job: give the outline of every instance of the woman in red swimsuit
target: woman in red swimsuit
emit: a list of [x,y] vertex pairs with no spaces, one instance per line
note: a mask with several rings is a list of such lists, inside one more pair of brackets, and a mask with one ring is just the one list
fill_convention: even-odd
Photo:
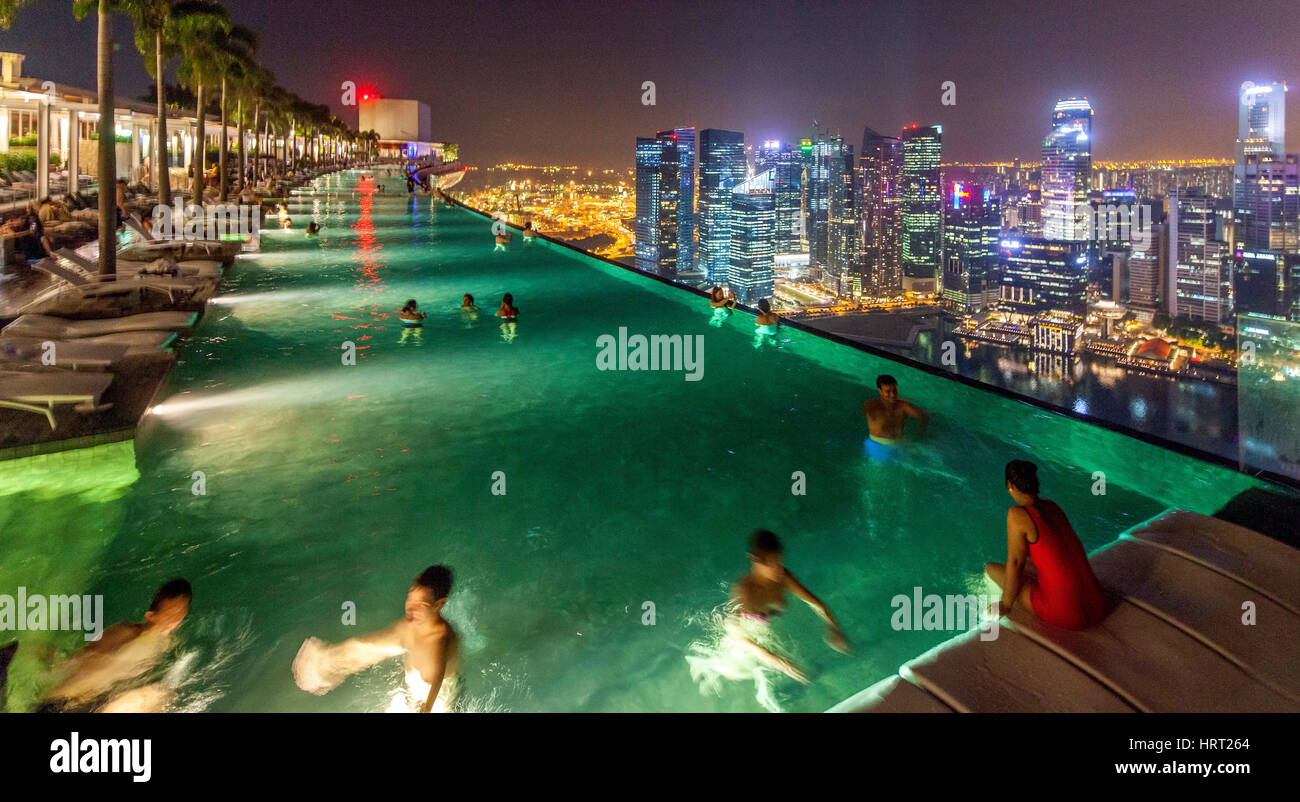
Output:
[[[1044,622],[1063,629],[1080,630],[1098,623],[1107,614],[1101,588],[1092,571],[1085,550],[1063,511],[1052,500],[1040,499],[1036,465],[1028,461],[1014,460],[1006,464],[1005,475],[1008,492],[1017,505],[1009,509],[1007,519],[1008,556],[1006,564],[986,563],[986,573],[1002,590],[999,614],[1009,615],[1014,604],[1021,603]],[[1025,573],[1026,558],[1033,563],[1037,575]]]

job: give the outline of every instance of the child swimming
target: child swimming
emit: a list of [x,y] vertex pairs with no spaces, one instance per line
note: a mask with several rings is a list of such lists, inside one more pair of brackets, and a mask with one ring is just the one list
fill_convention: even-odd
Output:
[[426,315],[418,310],[417,302],[413,299],[409,299],[406,303],[399,311],[399,317],[404,327],[419,327],[423,325]]

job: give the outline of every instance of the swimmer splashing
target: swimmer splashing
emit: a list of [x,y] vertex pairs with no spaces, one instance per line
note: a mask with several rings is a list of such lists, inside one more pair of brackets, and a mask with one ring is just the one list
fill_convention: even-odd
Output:
[[764,669],[775,670],[805,685],[811,683],[802,668],[792,660],[776,653],[771,620],[785,611],[787,591],[807,603],[826,624],[825,636],[827,644],[841,653],[850,654],[850,648],[841,627],[829,608],[806,587],[783,564],[783,545],[773,532],[759,529],[751,535],[749,546],[750,571],[736,582],[724,615],[722,639],[716,644],[693,643],[686,657],[693,679],[714,690],[719,690],[718,678],[742,680],[751,678],[755,681],[758,701],[769,710],[780,712]]
[[452,579],[450,568],[436,564],[424,570],[413,582],[406,597],[405,617],[380,631],[349,639],[337,645],[328,645],[313,636],[304,642],[293,662],[292,671],[298,688],[320,696],[336,687],[348,676],[392,657],[402,656],[406,687],[395,695],[388,712],[448,712],[456,709],[460,698],[458,675],[460,660],[459,638],[455,630],[441,614],[449,595]]

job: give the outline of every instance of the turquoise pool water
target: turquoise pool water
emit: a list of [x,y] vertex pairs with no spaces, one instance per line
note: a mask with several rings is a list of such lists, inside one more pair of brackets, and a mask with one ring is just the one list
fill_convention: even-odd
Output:
[[[181,709],[225,711],[381,711],[401,675],[395,663],[375,667],[322,698],[297,690],[288,667],[305,637],[338,641],[398,619],[408,583],[425,565],[445,561],[456,573],[448,615],[463,636],[463,674],[473,708],[518,711],[759,711],[755,681],[704,683],[692,676],[686,657],[707,653],[713,611],[746,568],[745,539],[758,526],[783,536],[790,568],[835,611],[856,651],[849,657],[827,648],[817,618],[795,599],[775,626],[781,645],[815,680],[807,687],[772,677],[768,706],[791,711],[823,711],[954,633],[892,630],[895,594],[979,592],[982,564],[1005,557],[1005,460],[1037,460],[1046,495],[1062,504],[1089,549],[1172,505],[1208,513],[1254,482],[1235,473],[788,329],[756,339],[752,317],[738,313],[718,327],[702,298],[552,245],[516,241],[496,253],[488,220],[410,196],[393,177],[382,194],[354,173],[329,177],[290,203],[295,229],[265,232],[262,253],[241,258],[183,353],[159,412],[147,419],[134,443],[0,465],[0,592],[103,593],[107,619],[138,618],[156,585],[176,574],[190,578],[197,592],[171,679],[180,685]],[[902,394],[933,412],[931,427],[896,463],[867,462],[859,406],[882,371],[899,377]],[[703,336],[701,380],[687,382],[684,371],[600,371],[597,340],[624,327],[631,333]],[[29,635],[12,677],[10,709],[30,703],[43,689],[39,641],[70,650],[80,634]],[[395,312],[410,297],[429,315],[421,330],[402,329]],[[514,330],[504,329],[493,313],[506,291],[522,312]],[[467,291],[483,310],[475,320],[456,309]],[[303,235],[309,215],[325,226],[318,238]],[[356,365],[343,365],[344,341],[357,345]],[[356,604],[356,626],[341,623],[346,601]],[[655,625],[643,625],[644,603],[654,603]],[[194,495],[195,472],[203,472],[207,495]],[[792,494],[795,471],[803,474],[807,493]],[[1094,495],[1096,471],[1105,474],[1105,495]]]

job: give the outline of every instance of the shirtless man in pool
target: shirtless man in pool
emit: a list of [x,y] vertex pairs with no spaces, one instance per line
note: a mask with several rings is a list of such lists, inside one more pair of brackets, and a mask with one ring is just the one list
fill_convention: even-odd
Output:
[[876,380],[880,398],[870,399],[863,403],[860,411],[867,418],[869,429],[868,449],[877,460],[886,461],[892,455],[904,430],[906,418],[910,417],[918,419],[921,433],[925,431],[929,415],[921,408],[899,397],[896,379],[889,375],[882,375]]
[[460,657],[458,636],[453,627],[440,615],[449,595],[452,576],[449,568],[437,564],[424,570],[412,583],[405,601],[405,617],[380,631],[352,638],[332,646],[312,637],[305,641],[293,663],[295,681],[301,689],[321,695],[338,686],[346,677],[391,657],[403,655],[406,689],[410,696],[411,708],[425,712],[448,710],[454,705]]

